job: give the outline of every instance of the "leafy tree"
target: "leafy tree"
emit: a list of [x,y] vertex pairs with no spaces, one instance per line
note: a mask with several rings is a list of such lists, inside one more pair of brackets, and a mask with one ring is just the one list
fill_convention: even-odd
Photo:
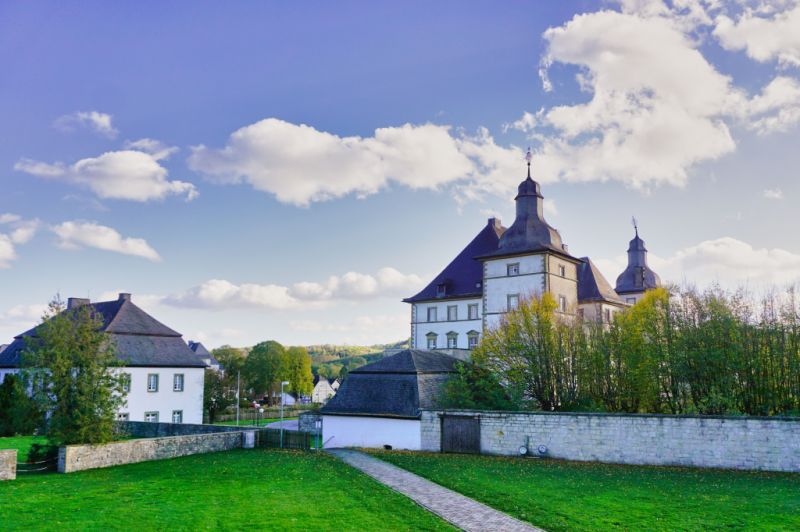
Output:
[[0,386],[0,436],[12,436],[17,434],[28,435],[33,433],[41,424],[44,417],[30,396],[22,379],[16,374],[7,374]]
[[518,408],[518,402],[512,399],[494,374],[487,369],[475,363],[459,362],[456,366],[456,373],[445,383],[440,408],[480,409],[485,410],[514,410]]
[[209,423],[214,423],[217,413],[224,411],[228,406],[235,405],[236,392],[226,385],[220,373],[212,369],[205,370],[204,389],[204,408],[208,416]]
[[115,437],[115,420],[118,409],[125,403],[124,374],[116,370],[121,364],[114,354],[113,340],[101,330],[102,320],[89,305],[66,311],[62,302],[57,299],[51,302],[43,322],[36,329],[35,335],[27,338],[28,344],[22,358],[26,377],[32,379],[34,398],[48,414],[46,433],[51,443],[58,445],[85,443],[106,443]]
[[246,357],[244,352],[240,349],[235,348],[228,345],[224,345],[211,351],[212,355],[219,361],[227,376],[233,376],[234,380],[238,372],[242,371]]
[[[287,352],[281,344],[275,341],[265,341],[254,346],[248,355],[243,366],[242,373],[246,380],[248,389],[256,396],[264,395],[273,390],[279,382],[286,377],[289,364]],[[272,403],[272,396],[267,400]]]
[[309,395],[313,389],[313,375],[311,369],[311,358],[305,347],[288,347],[287,352],[288,365],[286,377],[290,384],[290,389],[293,393]]

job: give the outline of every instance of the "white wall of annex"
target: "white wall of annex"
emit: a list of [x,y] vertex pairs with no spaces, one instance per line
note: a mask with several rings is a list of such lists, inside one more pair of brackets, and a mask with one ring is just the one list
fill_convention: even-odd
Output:
[[323,441],[325,448],[357,447],[374,448],[381,448],[385,445],[391,445],[393,449],[414,450],[421,450],[420,420],[397,419],[374,417],[342,416],[323,415],[322,420]]

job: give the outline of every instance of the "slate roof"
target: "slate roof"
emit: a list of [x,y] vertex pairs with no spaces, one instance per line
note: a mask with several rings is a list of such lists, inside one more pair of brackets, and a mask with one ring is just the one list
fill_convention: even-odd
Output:
[[219,365],[219,361],[213,356],[203,344],[199,342],[189,341],[188,346],[191,350],[203,360],[208,360],[210,365]]
[[551,251],[570,259],[578,261],[570,255],[563,243],[559,232],[545,221],[543,214],[543,197],[540,191],[540,185],[529,176],[518,186],[518,194],[515,198],[516,206],[516,217],[513,224],[505,231],[499,241],[497,249],[478,257],[482,259],[527,254],[532,252]]
[[[497,218],[490,218],[487,224],[476,236],[456,257],[453,261],[422,290],[417,294],[402,301],[410,303],[414,302],[440,299],[474,297],[482,297],[483,265],[474,258],[496,250],[501,236],[506,230]],[[442,283],[446,287],[444,296],[438,295],[438,288]]]
[[326,415],[340,415],[369,416],[414,419],[419,418],[421,409],[435,408],[443,386],[454,372],[458,359],[439,352],[409,349],[354,370],[349,373],[336,394],[320,411]]
[[639,237],[637,228],[635,236],[629,243],[628,254],[628,264],[625,270],[617,277],[615,290],[618,294],[635,293],[659,287],[661,283],[660,277],[653,271],[652,271],[647,263],[647,250],[644,241]]
[[622,300],[596,266],[588,257],[582,257],[577,271],[578,282],[577,286],[579,303],[595,301],[603,301],[618,304],[623,304]]
[[[129,294],[121,294],[117,300],[93,303],[86,302],[102,320],[101,330],[109,334],[114,342],[115,355],[127,366],[156,367],[205,367],[205,365],[183,340],[181,334],[166,326],[146,313],[132,302]],[[20,356],[27,347],[25,337],[36,337],[37,326],[15,337],[14,341],[0,354],[0,367],[19,367]]]

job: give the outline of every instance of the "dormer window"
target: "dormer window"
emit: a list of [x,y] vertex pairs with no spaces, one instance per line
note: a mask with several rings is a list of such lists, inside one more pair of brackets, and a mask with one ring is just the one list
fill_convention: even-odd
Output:
[[444,297],[446,294],[446,285],[445,283],[441,283],[437,285],[437,289],[436,293],[437,297]]
[[512,264],[507,264],[507,275],[510,276],[515,276],[519,275],[519,263],[510,263]]

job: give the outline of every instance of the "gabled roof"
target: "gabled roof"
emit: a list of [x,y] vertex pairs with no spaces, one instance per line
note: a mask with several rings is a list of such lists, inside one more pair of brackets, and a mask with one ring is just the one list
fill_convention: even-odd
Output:
[[405,350],[399,353],[351,371],[340,387],[337,393],[321,410],[321,414],[332,415],[370,416],[415,419],[419,418],[421,409],[436,407],[444,385],[454,372],[457,359],[438,352],[418,350]]
[[209,366],[220,365],[218,360],[211,354],[203,344],[199,342],[189,341],[188,346],[191,350],[203,360],[208,360]]
[[595,301],[604,301],[617,304],[623,304],[622,300],[592,261],[587,257],[583,257],[578,267],[577,271],[578,285],[577,283],[578,299],[579,303]]
[[[498,243],[505,230],[498,219],[490,218],[487,224],[465,248],[457,255],[455,259],[421,291],[417,294],[403,300],[410,303],[420,301],[454,298],[477,297],[482,296],[483,265],[474,258],[497,250]],[[444,285],[445,291],[443,296],[439,294],[438,289],[439,285]]]
[[[114,342],[115,355],[127,366],[160,367],[205,367],[205,365],[183,340],[179,333],[161,323],[138,307],[131,301],[130,294],[120,294],[117,300],[104,302],[90,303],[86,300],[77,300],[81,306],[89,305],[102,322],[101,330],[109,334]],[[27,347],[26,337],[36,337],[37,326],[17,336],[7,349],[0,353],[0,367],[19,367],[20,357]],[[76,312],[77,304],[63,312]]]

